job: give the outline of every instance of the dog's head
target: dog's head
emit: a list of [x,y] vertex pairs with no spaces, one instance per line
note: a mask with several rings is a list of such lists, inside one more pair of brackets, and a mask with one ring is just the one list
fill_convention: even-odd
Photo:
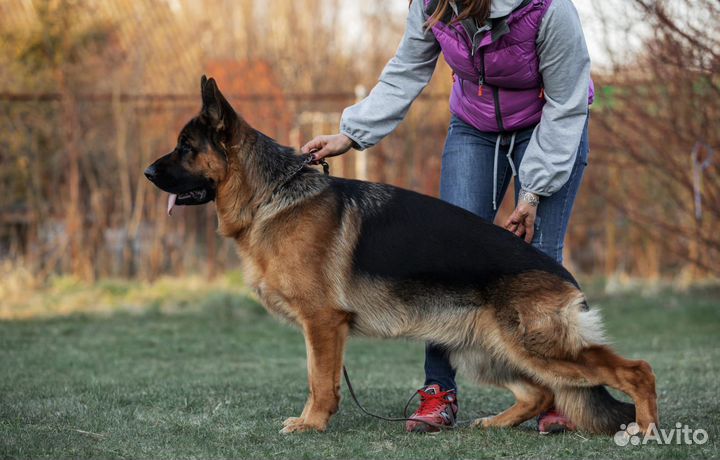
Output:
[[145,176],[160,189],[169,193],[168,214],[175,205],[199,205],[214,200],[218,185],[226,178],[228,167],[228,157],[227,146],[231,145],[233,129],[239,118],[218,88],[214,79],[203,76],[201,80],[202,108],[200,114],[193,118],[180,132],[175,150],[153,162],[144,172]]

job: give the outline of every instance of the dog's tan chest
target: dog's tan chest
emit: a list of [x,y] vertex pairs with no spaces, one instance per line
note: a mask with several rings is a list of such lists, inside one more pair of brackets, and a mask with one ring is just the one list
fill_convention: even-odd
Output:
[[276,286],[267,279],[267,269],[263,269],[262,264],[257,260],[247,256],[243,256],[242,266],[245,279],[248,286],[250,286],[259,299],[264,308],[271,314],[283,320],[298,324],[299,317],[297,308],[294,308],[288,300],[287,296]]

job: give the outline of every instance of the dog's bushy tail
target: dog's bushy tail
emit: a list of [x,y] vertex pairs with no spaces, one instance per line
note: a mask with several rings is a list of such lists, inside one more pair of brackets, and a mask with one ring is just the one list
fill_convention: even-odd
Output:
[[635,408],[634,404],[623,402],[616,399],[610,394],[604,386],[596,386],[592,387],[564,387],[555,392],[555,405],[577,425],[580,430],[601,434],[613,434],[620,430],[621,423],[627,425],[635,420]]

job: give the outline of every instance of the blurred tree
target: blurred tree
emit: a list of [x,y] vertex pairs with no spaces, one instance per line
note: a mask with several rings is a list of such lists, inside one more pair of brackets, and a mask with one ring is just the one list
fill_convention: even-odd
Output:
[[60,117],[67,160],[66,195],[62,198],[66,205],[64,230],[68,243],[69,257],[64,259],[70,262],[70,272],[86,280],[93,277],[90,255],[85,246],[85,206],[81,194],[79,113],[77,97],[87,61],[85,57],[94,55],[107,44],[113,27],[106,23],[95,22],[85,25],[76,20],[79,10],[88,6],[74,0],[53,0],[34,2],[38,20],[35,26],[23,39],[25,45],[18,49],[18,60],[27,67],[28,71],[48,80],[59,93],[61,113]]
[[[619,15],[617,11],[605,11],[607,23],[614,22],[618,16],[640,19],[648,28],[642,49],[632,62],[613,60],[611,73],[600,76],[597,109],[593,118],[596,128],[594,150],[602,149],[603,162],[607,164],[607,182],[592,181],[593,190],[603,196],[608,204],[632,222],[632,232],[627,236],[635,271],[647,277],[657,276],[661,266],[683,268],[689,279],[720,272],[720,242],[716,229],[720,222],[720,155],[712,155],[720,146],[720,33],[717,26],[720,15],[720,3],[710,0],[693,0],[691,10],[678,10],[676,2],[664,1],[634,0],[625,5],[627,15]],[[608,262],[615,259],[614,249],[617,233],[613,227],[606,232],[608,239]],[[618,269],[611,262],[606,270]],[[617,55],[610,46],[608,56]]]
[[[173,147],[178,130],[199,109],[198,79],[204,72],[220,77],[236,108],[268,134],[285,143],[292,131],[295,148],[318,130],[336,130],[340,111],[355,100],[355,86],[372,88],[403,33],[405,1],[279,0],[109,0],[4,0],[0,6],[0,253],[33,259],[40,274],[72,272],[84,278],[109,275],[150,277],[206,267],[209,274],[234,262],[234,250],[215,235],[211,209],[185,208],[170,220],[164,215],[164,197],[141,176],[144,164]],[[570,226],[568,257],[581,272],[622,273],[653,277],[681,272],[691,278],[719,272],[718,240],[712,229],[719,224],[720,193],[717,176],[720,153],[711,159],[709,153],[719,149],[718,4],[712,0],[595,2],[605,22],[610,67],[597,71],[598,95],[591,119],[591,164]],[[449,116],[447,98],[451,83],[449,68],[440,60],[435,77],[396,132],[366,154],[369,180],[388,182],[430,194],[437,194],[441,153]],[[352,156],[333,160],[333,173],[354,174]],[[16,235],[26,232],[31,243],[4,252]],[[216,264],[197,264],[209,255],[216,254]],[[22,209],[30,209],[31,218],[24,219]]]

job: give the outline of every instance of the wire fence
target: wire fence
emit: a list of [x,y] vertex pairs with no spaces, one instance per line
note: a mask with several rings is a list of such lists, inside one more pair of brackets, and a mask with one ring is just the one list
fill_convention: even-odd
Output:
[[[141,176],[146,165],[174,147],[178,131],[199,109],[199,95],[182,94],[82,93],[73,97],[75,123],[69,122],[62,93],[0,93],[0,259],[27,267],[42,280],[54,274],[75,273],[88,278],[115,276],[151,279],[163,274],[197,272],[211,276],[238,263],[233,245],[217,236],[213,206],[184,208],[169,219],[165,214],[165,197]],[[711,255],[718,250],[704,235],[713,216],[714,170],[711,164],[703,166],[704,189],[695,181],[694,201],[701,190],[702,205],[711,211],[691,229],[684,223],[661,222],[652,232],[642,233],[642,203],[650,202],[656,185],[644,170],[631,163],[622,145],[612,144],[615,114],[602,108],[591,116],[591,155],[583,186],[575,207],[565,247],[565,264],[577,272],[611,275],[618,272],[650,277],[676,272],[688,264],[705,272],[712,271]],[[332,174],[392,184],[437,196],[442,153],[449,117],[448,94],[430,93],[420,96],[397,131],[368,152],[348,154],[331,160]],[[228,99],[251,125],[282,143],[298,148],[315,135],[337,132],[341,111],[358,98],[357,92],[233,94]],[[78,151],[77,208],[79,227],[70,220],[72,189],[69,132]],[[506,198],[498,215],[500,221],[512,210],[513,202]],[[75,232],[82,232],[81,244],[72,248]],[[633,202],[619,198],[631,190]],[[631,179],[621,171],[636,171]],[[637,181],[646,181],[638,190]]]
[[[0,246],[4,259],[18,261],[29,266],[40,277],[75,271],[77,257],[84,261],[83,275],[92,278],[115,276],[153,278],[162,273],[204,272],[211,275],[238,262],[232,246],[218,237],[212,207],[185,208],[168,220],[164,213],[164,197],[142,177],[143,168],[157,157],[173,149],[178,131],[199,109],[199,95],[103,93],[79,94],[73,100],[78,125],[73,127],[63,115],[63,94],[49,93],[0,93],[0,145],[2,149],[0,212]],[[446,95],[427,95],[420,98],[405,127],[372,151],[332,159],[333,175],[394,183],[436,195],[439,170],[436,152],[440,152],[445,130],[442,119],[447,117]],[[251,125],[282,143],[296,147],[316,135],[337,132],[342,108],[353,103],[356,93],[337,92],[333,93],[307,93],[232,95],[228,99]],[[70,177],[67,139],[69,130],[74,130],[79,154],[78,207],[82,245],[73,254],[69,219]],[[431,148],[417,149],[420,144]]]

